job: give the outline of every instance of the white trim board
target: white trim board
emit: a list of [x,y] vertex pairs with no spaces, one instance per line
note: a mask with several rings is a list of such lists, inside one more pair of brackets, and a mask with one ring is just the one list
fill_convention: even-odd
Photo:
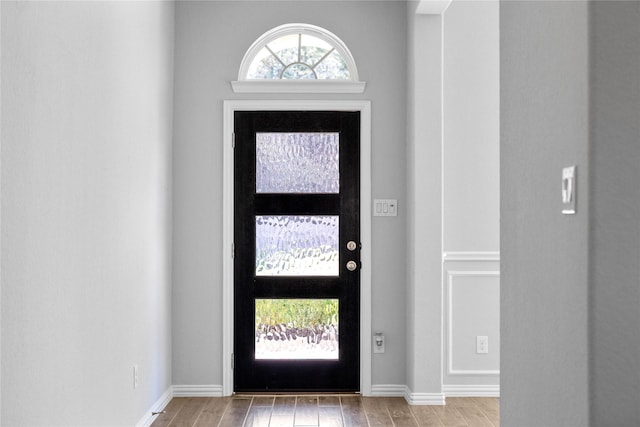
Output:
[[404,397],[409,405],[445,405],[445,397],[444,393],[416,393],[412,392],[410,388],[406,385]]
[[173,385],[172,387],[173,397],[223,397],[223,385]]
[[371,101],[361,100],[225,100],[223,107],[223,272],[223,376],[222,395],[229,396],[233,393],[233,375],[232,364],[233,342],[233,264],[232,251],[234,220],[233,215],[234,205],[233,180],[234,174],[233,135],[235,111],[359,111],[361,127],[360,132],[360,172],[361,240],[362,244],[361,257],[362,265],[361,272],[360,367],[360,393],[365,396],[371,395],[371,263],[371,139]]
[[372,385],[371,390],[370,397],[404,397],[406,393],[407,387],[406,385],[396,384],[381,384],[377,385]]
[[160,412],[164,410],[171,400],[175,397],[223,397],[223,385],[171,385],[141,418],[135,426],[136,427],[150,427],[157,417],[153,412]]
[[446,397],[500,397],[500,385],[443,385],[443,391]]
[[445,395],[442,393],[413,393],[408,386],[399,384],[380,384],[378,385],[372,385],[371,393],[370,396],[375,397],[403,397],[409,405],[445,405]]
[[174,396],[173,392],[173,388],[174,387],[170,386],[141,418],[135,426],[138,427],[149,427],[156,420],[156,416],[152,415],[153,412],[159,412],[163,410],[169,403]]
[[313,93],[318,94],[322,93],[347,94],[360,94],[364,92],[366,84],[365,82],[325,80],[300,81],[296,80],[273,80],[259,81],[261,80],[249,81],[232,81],[231,84],[234,93],[289,93],[304,94]]

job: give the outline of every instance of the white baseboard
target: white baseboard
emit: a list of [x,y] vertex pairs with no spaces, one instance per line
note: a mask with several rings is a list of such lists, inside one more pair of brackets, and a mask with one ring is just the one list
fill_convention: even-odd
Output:
[[443,385],[443,392],[446,397],[500,397],[500,385]]
[[173,396],[178,397],[223,397],[223,385],[172,385]]
[[148,427],[152,424],[156,417],[152,415],[152,412],[160,412],[166,407],[173,397],[172,388],[171,385],[143,416],[136,425],[136,427]]
[[[443,393],[413,393],[408,386],[396,384],[371,385],[371,397],[403,397],[411,405],[445,405],[445,397],[500,397],[500,385],[442,385]],[[219,385],[173,385],[168,388],[144,415],[136,425],[136,427],[149,427],[155,419],[151,412],[160,412],[166,407],[173,397],[223,397],[223,387]]]
[[409,405],[445,405],[445,397],[444,393],[416,393],[411,391],[409,387],[405,387],[405,399]]
[[371,385],[371,391],[370,396],[375,397],[404,397],[406,392],[406,386],[397,384],[382,384],[380,385]]
[[404,397],[408,404],[413,405],[445,405],[445,393],[418,393],[412,392],[408,386],[397,384],[382,384],[378,385],[372,385],[370,397]]

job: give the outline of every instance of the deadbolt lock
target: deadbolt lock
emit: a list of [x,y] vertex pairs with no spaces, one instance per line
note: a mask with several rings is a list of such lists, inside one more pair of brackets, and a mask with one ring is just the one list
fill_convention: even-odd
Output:
[[354,241],[349,241],[346,246],[349,251],[354,251],[358,248],[358,244]]

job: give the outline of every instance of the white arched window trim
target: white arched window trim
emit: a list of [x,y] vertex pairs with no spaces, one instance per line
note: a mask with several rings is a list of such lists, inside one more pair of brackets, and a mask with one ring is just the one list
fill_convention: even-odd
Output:
[[[363,93],[367,83],[359,81],[356,64],[347,46],[334,34],[322,28],[313,25],[296,23],[297,24],[286,24],[275,28],[265,33],[252,44],[245,54],[239,69],[238,80],[230,82],[235,93]],[[293,34],[303,34],[312,36],[322,40],[331,45],[342,57],[350,73],[350,79],[346,80],[251,80],[246,77],[253,59],[266,45],[281,37]]]

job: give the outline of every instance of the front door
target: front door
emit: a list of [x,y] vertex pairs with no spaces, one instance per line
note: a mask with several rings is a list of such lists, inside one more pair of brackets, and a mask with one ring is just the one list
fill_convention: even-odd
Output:
[[262,391],[358,391],[360,382],[360,199],[360,112],[236,111],[234,119],[235,145],[234,210],[234,388],[235,392]]

